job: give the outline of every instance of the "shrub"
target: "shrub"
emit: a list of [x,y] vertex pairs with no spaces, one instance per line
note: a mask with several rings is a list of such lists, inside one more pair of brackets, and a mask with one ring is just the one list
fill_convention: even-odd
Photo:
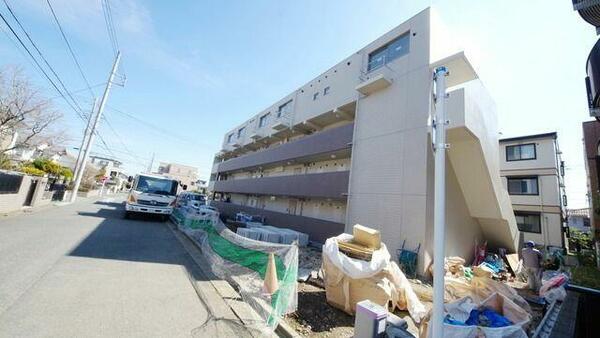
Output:
[[44,176],[46,173],[44,171],[34,167],[30,166],[24,166],[20,168],[20,171],[26,174],[34,176]]

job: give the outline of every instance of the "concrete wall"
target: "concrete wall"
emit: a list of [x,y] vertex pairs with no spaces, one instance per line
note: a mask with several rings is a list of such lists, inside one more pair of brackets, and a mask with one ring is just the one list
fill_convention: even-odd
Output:
[[418,243],[425,244],[426,217],[427,151],[429,146],[427,121],[429,114],[429,104],[431,89],[431,72],[429,68],[429,14],[425,11],[407,21],[366,47],[362,59],[363,69],[367,69],[368,54],[384,45],[398,36],[410,32],[410,52],[369,74],[374,77],[378,74],[383,74],[392,80],[390,86],[365,97],[360,97],[357,104],[350,179],[346,232],[352,233],[352,226],[357,223],[379,229],[390,252],[394,257],[403,240],[407,238],[407,246],[414,248]]
[[25,201],[33,180],[37,180],[38,183],[32,199],[32,207],[41,206],[48,204],[52,201],[44,196],[45,187],[48,179],[44,177],[36,177],[23,175],[23,180],[18,192],[14,194],[0,194],[0,212],[2,213],[20,210],[23,208]]

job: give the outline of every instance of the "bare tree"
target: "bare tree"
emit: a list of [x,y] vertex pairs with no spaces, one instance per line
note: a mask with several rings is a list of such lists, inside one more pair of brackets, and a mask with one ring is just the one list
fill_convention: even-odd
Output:
[[[53,129],[62,115],[51,107],[49,100],[42,97],[39,92],[30,83],[19,68],[9,67],[0,70],[0,155],[16,148],[27,147],[39,144],[43,142],[52,145],[56,143],[62,134]],[[7,144],[6,140],[12,138],[15,132],[19,134],[15,144]]]

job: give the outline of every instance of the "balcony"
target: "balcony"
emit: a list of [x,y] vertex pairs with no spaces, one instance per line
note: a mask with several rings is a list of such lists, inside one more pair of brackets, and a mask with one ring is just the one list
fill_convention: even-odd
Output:
[[244,155],[219,163],[218,172],[226,172],[235,170],[255,168],[269,164],[285,163],[292,160],[296,160],[313,157],[318,155],[329,154],[350,149],[353,136],[353,131],[354,123],[306,136],[298,140],[282,144],[269,149],[264,150]]
[[291,229],[309,234],[310,240],[315,242],[324,243],[326,239],[338,235],[344,231],[344,224],[320,219],[278,212],[229,203],[212,201],[211,205],[217,208],[223,218],[227,218],[234,219],[236,213],[243,212],[254,215],[260,215],[264,217],[266,222],[271,225]]
[[331,198],[338,199],[345,198],[348,190],[349,175],[349,171],[333,172],[270,177],[214,181],[214,192],[262,195],[309,197]]

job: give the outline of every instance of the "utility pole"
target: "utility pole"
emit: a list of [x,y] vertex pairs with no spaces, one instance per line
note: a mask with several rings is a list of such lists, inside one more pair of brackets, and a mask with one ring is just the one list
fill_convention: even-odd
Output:
[[115,75],[120,61],[121,55],[120,50],[117,54],[102,97],[97,113],[88,138],[83,157],[81,161],[80,169],[76,178],[74,186],[70,200],[70,202],[74,202],[77,196],[77,193],[79,189],[83,174],[89,154],[92,145],[93,145],[96,128],[97,128],[111,88],[113,81]]
[[82,140],[81,145],[78,152],[78,156],[75,165],[74,170],[74,174],[73,172],[75,179],[78,175],[78,173],[81,169],[81,160],[84,150],[85,145],[88,138],[89,131],[93,120],[93,116],[96,109],[97,102],[97,98],[95,98],[94,101],[90,115],[88,119],[86,127],[84,131],[84,136]]
[[446,85],[445,78],[448,73],[446,67],[442,66],[435,69],[434,80],[436,86],[435,103],[435,114],[433,124],[434,135],[432,135],[434,146],[435,174],[434,191],[434,245],[433,249],[434,253],[433,286],[433,313],[432,338],[443,338],[444,302],[445,273],[444,269],[445,249],[446,205],[446,187],[445,183],[446,169],[446,150],[449,146],[446,142],[446,128],[448,124],[445,105],[446,97]]
[[155,157],[155,153],[153,151],[150,163],[148,169],[148,173],[151,173],[152,172],[152,168]]

